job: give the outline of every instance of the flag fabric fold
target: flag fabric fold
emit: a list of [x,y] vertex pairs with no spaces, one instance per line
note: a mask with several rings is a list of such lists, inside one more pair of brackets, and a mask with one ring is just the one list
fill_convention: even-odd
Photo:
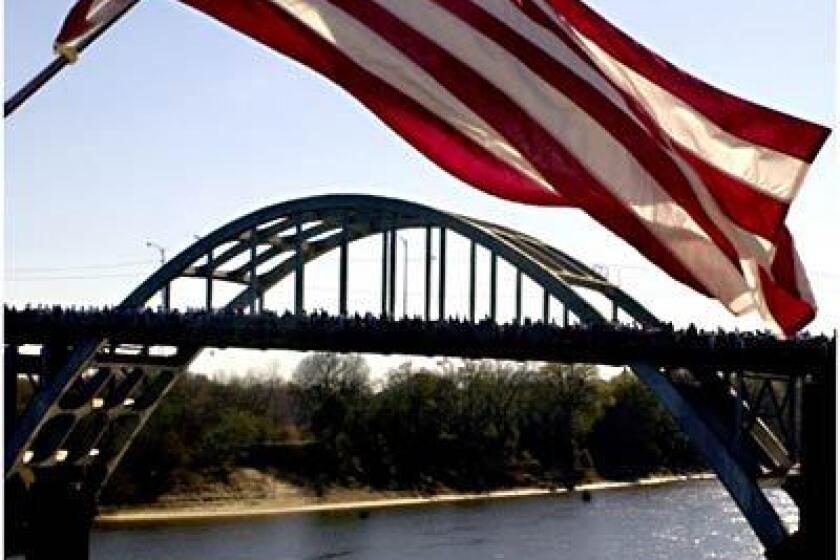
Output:
[[792,335],[813,319],[817,306],[784,218],[829,130],[731,95],[690,76],[643,47],[578,0],[180,0],[194,8],[313,69],[342,87],[433,162],[471,185],[506,199],[530,204],[578,207],[628,242],[674,278],[719,301],[736,315],[757,310],[778,333]]
[[70,10],[54,42],[55,51],[72,62],[76,60],[84,43],[102,29],[112,23],[135,4],[138,0],[80,0]]

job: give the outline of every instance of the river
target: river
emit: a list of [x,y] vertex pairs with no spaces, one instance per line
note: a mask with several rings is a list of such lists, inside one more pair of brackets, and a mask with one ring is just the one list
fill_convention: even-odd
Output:
[[[763,557],[761,547],[742,515],[717,481],[695,481],[660,486],[594,492],[592,501],[586,504],[577,496],[551,496],[380,509],[361,515],[357,512],[305,514],[95,530],[91,542],[93,560],[295,560],[358,559],[557,560],[746,559]],[[772,489],[767,492],[787,523],[796,525],[797,509],[781,490]]]

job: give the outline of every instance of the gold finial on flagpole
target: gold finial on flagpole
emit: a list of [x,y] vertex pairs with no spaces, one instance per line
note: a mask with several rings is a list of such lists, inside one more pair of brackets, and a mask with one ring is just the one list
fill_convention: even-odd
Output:
[[78,59],[80,54],[78,49],[74,46],[68,43],[55,43],[54,48],[55,53],[65,59],[70,63],[75,63]]

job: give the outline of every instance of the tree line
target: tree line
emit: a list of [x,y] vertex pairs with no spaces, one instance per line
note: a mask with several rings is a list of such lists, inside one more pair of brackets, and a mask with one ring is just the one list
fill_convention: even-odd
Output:
[[441,362],[436,369],[418,368],[406,363],[375,382],[363,356],[316,353],[302,359],[289,381],[269,372],[238,377],[183,376],[168,394],[128,452],[102,496],[108,503],[149,502],[164,493],[209,479],[222,480],[237,466],[256,467],[320,491],[332,486],[363,486],[381,489],[409,489],[432,492],[443,489],[481,490],[522,485],[571,486],[586,478],[629,479],[661,472],[682,472],[704,469],[702,461],[649,391],[627,371],[606,381],[598,376],[595,366],[547,364],[538,367],[498,362]]

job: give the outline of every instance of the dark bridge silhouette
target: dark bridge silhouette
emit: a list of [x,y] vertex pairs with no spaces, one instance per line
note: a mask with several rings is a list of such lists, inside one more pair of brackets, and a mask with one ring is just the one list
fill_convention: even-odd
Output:
[[[641,360],[664,370],[705,367],[725,371],[755,369],[762,373],[751,377],[786,379],[791,369],[819,373],[831,362],[835,341],[824,336],[780,340],[769,334],[710,332],[694,328],[675,330],[669,326],[646,328],[619,324],[565,325],[529,320],[500,324],[487,319],[477,322],[456,318],[439,321],[426,321],[420,317],[391,317],[372,313],[334,316],[324,311],[298,315],[287,311],[281,315],[268,310],[252,315],[228,310],[156,311],[148,308],[140,312],[129,309],[67,309],[56,306],[37,309],[5,308],[6,344],[41,345],[45,340],[87,338],[113,339],[140,347],[169,347],[173,350],[199,341],[211,348],[273,349],[453,357],[457,358],[584,363],[617,366]],[[41,356],[18,355],[18,368],[37,375],[43,373]],[[178,356],[159,355],[156,364],[177,364]]]
[[[220,346],[374,352],[627,364],[661,401],[706,458],[770,554],[783,554],[804,534],[825,530],[819,519],[822,448],[815,444],[824,430],[826,397],[803,403],[832,383],[833,341],[784,344],[761,337],[744,345],[743,339],[716,335],[675,333],[624,291],[574,258],[527,235],[497,225],[398,200],[366,196],[322,196],[270,206],[225,225],[177,255],[146,280],[115,309],[93,313],[6,311],[6,475],[8,536],[32,558],[49,557],[59,545],[26,537],[55,533],[61,526],[60,552],[85,558],[87,533],[96,496],[166,392],[204,346]],[[371,236],[382,237],[379,316],[348,316],[348,245]],[[396,319],[396,232],[405,229],[425,230],[423,313],[416,319]],[[338,251],[338,317],[306,313],[305,276],[308,263],[332,251]],[[464,320],[451,320],[447,314],[447,232],[458,234],[470,242],[468,312]],[[802,510],[800,535],[793,540],[758,484],[766,476],[790,481],[787,487]],[[170,285],[183,278],[200,279],[204,285],[204,311],[170,313]],[[515,316],[511,325],[497,325],[498,261],[509,263],[515,270]],[[479,246],[490,252],[489,313],[483,321],[476,321],[476,254]],[[265,310],[265,294],[285,278],[294,277],[294,311],[280,317]],[[543,315],[534,322],[523,317],[523,276],[543,288]],[[17,375],[31,376],[34,394],[21,417],[13,415]],[[552,301],[563,305],[563,321],[557,326],[549,321]],[[232,296],[219,303],[219,283],[236,286]],[[158,293],[163,294],[161,312],[143,311]],[[609,303],[606,314],[592,303],[592,293]],[[40,348],[36,355],[25,353],[27,343]],[[432,245],[438,246],[437,264],[433,262]],[[619,318],[632,325],[620,328]],[[67,523],[68,514],[79,524]]]

